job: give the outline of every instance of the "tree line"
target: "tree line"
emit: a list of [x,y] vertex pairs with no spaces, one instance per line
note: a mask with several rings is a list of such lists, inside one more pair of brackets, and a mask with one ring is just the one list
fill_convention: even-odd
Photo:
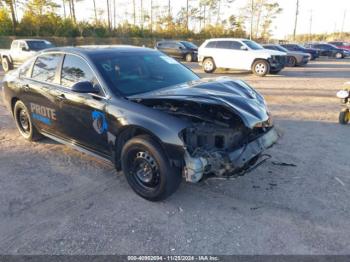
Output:
[[[183,0],[183,5],[174,12],[175,0],[55,0],[0,0],[0,35],[34,36],[95,37],[112,37],[116,36],[131,37],[186,38],[231,37],[249,37],[260,40],[271,38],[271,28],[273,21],[282,11],[277,0],[246,0],[246,5],[238,10],[235,6],[235,0]],[[93,10],[92,17],[86,17],[82,19],[77,19],[77,7],[82,1],[87,8]]]

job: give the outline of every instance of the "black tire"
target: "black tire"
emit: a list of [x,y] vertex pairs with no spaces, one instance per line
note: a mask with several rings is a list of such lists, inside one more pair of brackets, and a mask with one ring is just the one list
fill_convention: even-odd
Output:
[[350,114],[349,110],[344,110],[340,112],[339,115],[339,123],[343,125],[349,124],[348,123],[350,120]]
[[13,113],[17,127],[20,133],[26,140],[31,141],[35,141],[39,140],[43,137],[42,136],[35,127],[32,123],[32,119],[29,112],[27,108],[22,101],[18,100],[16,103],[13,110]]
[[290,57],[288,60],[287,66],[288,65],[290,67],[295,67],[297,65],[297,61],[295,57]]
[[256,75],[262,77],[266,76],[269,72],[270,71],[270,67],[269,63],[265,60],[258,60],[254,62],[252,66],[252,72]]
[[205,58],[203,62],[203,69],[205,73],[212,73],[216,70],[216,66],[214,60],[211,58]]
[[185,59],[186,62],[192,62],[193,60],[193,55],[191,53],[187,53],[189,54],[186,54]]
[[5,72],[7,72],[13,69],[13,65],[12,64],[7,57],[3,57],[2,60],[2,67]]
[[152,201],[159,201],[167,198],[178,189],[182,178],[180,170],[171,166],[167,157],[161,146],[153,139],[150,136],[142,135],[133,138],[126,142],[122,150],[121,159],[122,169],[126,177],[128,183],[137,194],[146,199]]

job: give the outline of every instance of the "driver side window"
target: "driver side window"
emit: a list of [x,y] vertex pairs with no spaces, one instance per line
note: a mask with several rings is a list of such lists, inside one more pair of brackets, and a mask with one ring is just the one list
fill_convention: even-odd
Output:
[[91,69],[85,61],[79,57],[74,55],[66,55],[64,59],[64,60],[61,73],[61,85],[67,87],[67,88],[71,88],[75,83],[83,81],[88,81],[94,84],[97,84],[97,81],[93,71]]

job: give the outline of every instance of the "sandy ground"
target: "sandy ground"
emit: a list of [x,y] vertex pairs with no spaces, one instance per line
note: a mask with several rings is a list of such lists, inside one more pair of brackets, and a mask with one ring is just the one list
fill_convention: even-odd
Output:
[[[21,138],[9,114],[0,103],[0,254],[7,254],[350,254],[350,152],[349,141],[350,127],[336,124],[340,105],[334,94],[350,76],[350,60],[338,61],[323,59],[302,68],[287,69],[280,75],[260,78],[244,73],[219,72],[214,75],[224,75],[245,80],[260,91],[265,97],[274,116],[276,125],[283,135],[277,144],[266,152],[273,157],[251,173],[232,181],[210,180],[194,185],[183,183],[178,191],[167,200],[159,203],[151,203],[135,195],[128,186],[122,174],[116,174],[112,166],[47,139],[37,143],[30,143]],[[189,64],[194,70],[204,76],[197,65]],[[278,162],[290,163],[296,166],[280,166]]]

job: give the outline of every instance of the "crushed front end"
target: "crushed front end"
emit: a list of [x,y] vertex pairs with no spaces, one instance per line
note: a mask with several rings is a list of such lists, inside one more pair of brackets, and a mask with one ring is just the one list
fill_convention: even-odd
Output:
[[212,174],[223,177],[234,176],[254,165],[262,152],[273,145],[278,140],[278,134],[273,126],[272,121],[263,97],[246,83],[242,81],[225,78],[205,79],[195,82],[173,87],[133,98],[139,103],[183,120],[188,126],[179,132],[179,136],[183,143],[184,150],[183,163],[184,176],[188,182],[198,182],[207,174]]

